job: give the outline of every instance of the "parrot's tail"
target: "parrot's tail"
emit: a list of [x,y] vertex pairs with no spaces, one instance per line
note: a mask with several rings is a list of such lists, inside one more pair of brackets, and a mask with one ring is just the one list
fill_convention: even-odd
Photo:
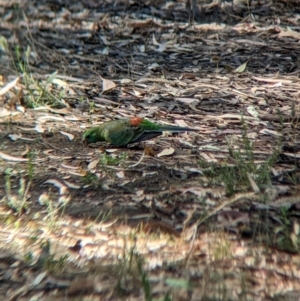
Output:
[[159,129],[162,131],[177,132],[194,132],[198,131],[197,129],[187,128],[189,127],[184,127],[168,126],[163,126]]

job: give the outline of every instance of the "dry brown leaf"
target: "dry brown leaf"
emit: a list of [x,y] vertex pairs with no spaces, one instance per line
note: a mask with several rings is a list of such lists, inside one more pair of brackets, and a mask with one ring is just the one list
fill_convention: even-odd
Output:
[[277,36],[278,38],[289,37],[299,40],[300,40],[300,32],[295,31],[293,30],[289,27],[287,27],[287,30],[282,30],[284,29],[280,28],[281,31],[280,32]]
[[45,180],[44,184],[51,184],[58,188],[59,188],[60,192],[61,195],[65,194],[68,189],[66,185],[65,185],[61,182],[55,179],[50,179],[46,181]]
[[248,106],[247,108],[247,112],[253,117],[258,118],[258,114],[259,115],[254,106],[250,105],[252,106]]
[[32,284],[34,287],[39,285],[44,279],[47,275],[48,273],[48,271],[43,271],[45,272],[40,273],[34,280]]
[[10,82],[0,89],[0,96],[4,95],[6,93],[17,85],[20,79],[20,77],[18,77],[16,78]]
[[104,44],[104,45],[108,46],[112,44],[108,41],[106,36],[101,35],[99,36],[100,38]]
[[243,73],[246,69],[248,61],[247,61],[241,65],[234,70],[233,72],[236,73]]
[[74,135],[71,134],[63,131],[60,131],[61,134],[67,136],[69,141],[75,140],[74,139]]
[[125,178],[124,177],[124,172],[122,171],[120,171],[116,173],[116,176],[121,179]]
[[64,118],[50,115],[47,115],[43,116],[38,117],[38,119],[37,120],[42,123],[44,122],[44,123],[48,121],[54,121],[65,122],[65,119]]
[[69,115],[71,113],[69,109],[68,108],[56,109],[49,108],[49,111],[56,114],[65,115]]
[[26,162],[29,160],[26,158],[15,157],[2,152],[0,152],[0,158],[4,160],[15,162]]
[[154,70],[158,68],[160,68],[160,66],[156,63],[152,63],[151,65],[147,67],[149,70]]
[[77,185],[68,181],[64,180],[64,184],[69,188],[76,189],[80,189],[81,187],[81,185]]
[[123,84],[130,84],[134,82],[130,79],[123,78],[125,79],[121,79],[120,83]]
[[199,100],[195,98],[175,98],[176,101],[179,101],[185,103],[189,103],[187,104],[195,102],[199,102]]
[[282,79],[270,78],[266,78],[254,76],[252,78],[258,81],[261,81],[274,83],[289,84],[294,82],[291,80],[280,78]]
[[96,160],[91,161],[88,166],[89,171],[90,170],[94,170],[98,164],[99,163],[99,159],[94,159]]
[[0,122],[5,122],[9,119],[6,118],[12,118],[13,116],[21,114],[19,113],[21,112],[7,110],[7,109],[3,107],[2,109],[0,106]]
[[22,113],[25,113],[26,109],[24,106],[18,105],[17,104],[16,109]]
[[56,78],[55,77],[52,81],[52,83],[58,85],[56,86],[67,87],[68,85],[68,83],[60,79]]
[[44,192],[46,193],[41,194],[38,199],[39,204],[41,205],[45,205],[49,202],[50,198],[51,197],[47,194],[49,193]]
[[189,192],[196,195],[200,197],[204,197],[207,193],[207,190],[205,188],[199,187],[193,187],[195,186],[187,188],[186,188],[182,190],[181,188],[182,193],[186,193]]
[[21,138],[23,136],[20,134],[9,134],[8,137],[13,141],[15,141]]
[[152,26],[156,24],[152,19],[149,19],[145,20],[134,20],[129,23],[129,25],[135,29],[148,28],[154,27]]
[[214,154],[209,154],[206,152],[201,152],[200,154],[203,159],[208,162],[218,162],[218,160],[212,155]]
[[175,121],[175,122],[178,126],[183,127],[189,127],[184,120],[178,120],[180,119],[176,120]]
[[184,73],[179,77],[180,81],[182,79],[195,79],[196,78],[196,74],[192,73]]
[[159,153],[158,152],[157,157],[167,156],[173,154],[175,152],[174,148],[170,147],[170,148],[165,149]]
[[36,132],[40,133],[44,133],[45,131],[45,130],[39,122],[35,127],[36,128],[34,128]]
[[152,156],[153,158],[156,154],[156,151],[151,147],[148,145],[146,145],[144,149],[145,155]]
[[247,176],[250,183],[254,192],[256,193],[260,192],[260,190],[258,186],[254,180],[250,173],[247,172]]
[[110,90],[116,87],[116,85],[113,81],[106,79],[102,78],[102,92],[105,92]]
[[282,133],[272,130],[266,129],[262,129],[262,130],[258,132],[261,134],[270,135],[278,137],[281,137],[282,135]]

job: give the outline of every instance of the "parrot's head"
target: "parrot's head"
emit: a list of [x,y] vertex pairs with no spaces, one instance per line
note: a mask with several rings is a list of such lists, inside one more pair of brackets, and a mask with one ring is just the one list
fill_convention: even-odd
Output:
[[96,143],[98,141],[98,137],[97,137],[98,135],[97,128],[92,128],[88,130],[83,134],[83,142],[87,144],[92,143]]

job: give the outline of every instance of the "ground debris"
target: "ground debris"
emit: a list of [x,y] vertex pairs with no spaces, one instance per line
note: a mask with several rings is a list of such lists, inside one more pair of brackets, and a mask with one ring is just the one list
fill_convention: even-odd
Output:
[[[299,39],[299,1],[270,0],[250,1],[151,1],[44,1],[14,1],[4,2],[1,8],[0,47],[0,262],[1,296],[3,300],[150,300],[202,300],[206,299],[261,300],[284,297],[293,301],[299,290],[299,160],[300,156],[299,137]],[[106,143],[89,147],[82,143],[82,134],[86,129],[106,121],[137,116],[161,123],[193,127],[197,132],[174,135],[168,133],[144,143],[131,145],[127,148],[115,148]]]

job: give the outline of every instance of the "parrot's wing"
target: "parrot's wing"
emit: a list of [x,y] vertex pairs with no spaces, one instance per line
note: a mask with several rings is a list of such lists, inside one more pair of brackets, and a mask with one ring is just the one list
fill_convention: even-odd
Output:
[[154,138],[163,134],[162,133],[161,131],[153,132],[148,132],[144,131],[146,132],[141,133],[141,135],[140,135],[135,139],[133,138],[131,142],[133,143],[140,142]]
[[104,134],[107,142],[108,141],[115,146],[124,146],[131,142],[131,140],[135,138],[133,137],[138,137],[142,134],[143,130],[141,129],[134,129],[130,127],[125,127],[121,129],[119,128],[116,130],[105,130]]

